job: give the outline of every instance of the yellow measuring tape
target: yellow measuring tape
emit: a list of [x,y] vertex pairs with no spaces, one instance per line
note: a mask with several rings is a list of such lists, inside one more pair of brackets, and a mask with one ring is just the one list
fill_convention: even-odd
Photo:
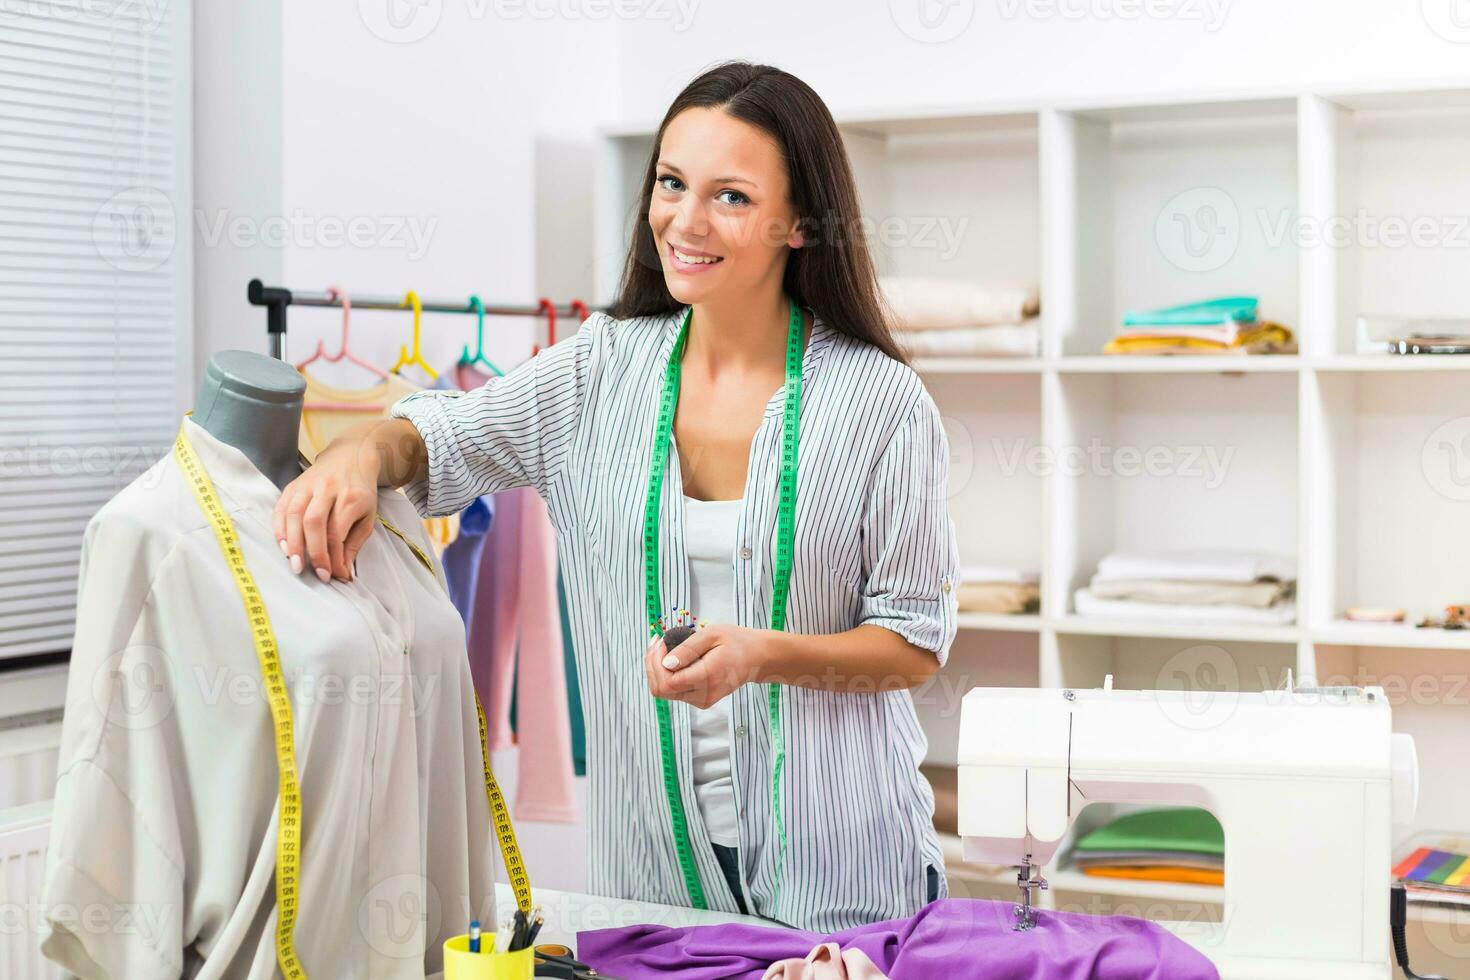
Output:
[[[504,797],[493,775],[489,760],[486,719],[477,691],[475,695],[483,774],[489,807],[504,865],[519,909],[529,917],[532,910],[532,900],[529,881]],[[402,540],[432,575],[435,569],[429,556],[402,531],[379,514],[378,520],[384,527]]]
[[[276,933],[277,961],[286,980],[306,980],[307,975],[295,953],[294,928],[300,902],[299,885],[302,810],[295,755],[290,701],[281,670],[279,649],[262,597],[246,563],[232,521],[220,503],[216,490],[181,428],[173,448],[176,460],[200,507],[213,528],[221,550],[239,590],[262,673],[273,724],[279,787],[279,808],[275,879],[278,915]],[[502,855],[519,909],[529,914],[532,908],[529,882],[503,797],[490,769],[484,716],[477,694],[476,702],[483,767],[488,802]],[[417,557],[433,574],[433,565],[427,554],[380,515],[379,522],[406,543]]]

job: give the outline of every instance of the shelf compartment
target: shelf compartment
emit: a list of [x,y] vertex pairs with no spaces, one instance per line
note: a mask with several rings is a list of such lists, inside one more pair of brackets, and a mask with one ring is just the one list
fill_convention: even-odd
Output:
[[[1313,448],[1323,487],[1312,495],[1317,546],[1308,624],[1336,624],[1353,605],[1405,609],[1412,623],[1427,615],[1442,616],[1448,603],[1470,602],[1465,542],[1470,540],[1470,388],[1453,372],[1319,372],[1308,391],[1321,431]],[[1459,646],[1461,641],[1449,635],[1431,644],[1422,631],[1401,636],[1411,646]],[[1329,637],[1343,636],[1341,626],[1333,625]]]
[[[1100,560],[1110,552],[1187,548],[1250,549],[1295,556],[1298,552],[1298,434],[1299,378],[1294,372],[1237,374],[1060,374],[1044,379],[1043,392],[1049,419],[1047,449],[1056,471],[1050,486],[1050,560],[1043,586],[1043,614],[1070,629],[1075,591],[1089,582]],[[1108,622],[1102,631],[1172,632],[1119,618]],[[1222,629],[1189,625],[1176,632]],[[1250,635],[1252,623],[1238,635]]]
[[1323,353],[1358,354],[1357,316],[1364,314],[1470,316],[1470,303],[1463,289],[1465,253],[1470,246],[1470,184],[1465,179],[1464,161],[1470,157],[1470,90],[1342,93],[1302,100],[1308,148],[1318,162],[1314,170],[1321,198],[1306,210],[1301,232],[1313,236],[1311,247],[1324,270],[1317,287],[1325,300],[1321,343],[1315,347]]
[[1054,323],[1060,344],[1049,351],[1078,356],[1098,355],[1126,312],[1228,295],[1259,296],[1261,316],[1295,327],[1300,314],[1298,251],[1289,230],[1297,205],[1297,108],[1294,99],[1092,109],[1058,113],[1054,124],[1045,123],[1045,171],[1062,191],[1057,194],[1058,207],[1049,212],[1048,231],[1056,240],[1053,263],[1073,273],[1073,284],[1055,284],[1043,306]]

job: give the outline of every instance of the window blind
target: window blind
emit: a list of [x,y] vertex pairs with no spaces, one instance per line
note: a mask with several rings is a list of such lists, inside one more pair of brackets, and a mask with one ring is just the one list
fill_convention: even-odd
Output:
[[0,664],[19,656],[69,651],[74,627],[78,564],[83,529],[97,509],[168,450],[176,428],[188,351],[189,255],[188,5],[182,0],[31,1],[0,4]]

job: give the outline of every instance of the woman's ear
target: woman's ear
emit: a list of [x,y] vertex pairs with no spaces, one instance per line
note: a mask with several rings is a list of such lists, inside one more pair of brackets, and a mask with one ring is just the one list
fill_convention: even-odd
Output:
[[803,247],[805,243],[805,234],[802,229],[802,224],[799,220],[793,227],[786,240],[786,244],[791,248],[796,249]]

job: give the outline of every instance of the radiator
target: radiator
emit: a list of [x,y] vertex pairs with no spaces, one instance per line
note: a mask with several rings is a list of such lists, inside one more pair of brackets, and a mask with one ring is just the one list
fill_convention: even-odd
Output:
[[0,731],[0,976],[10,980],[52,980],[66,975],[41,957],[38,946],[42,894],[60,730],[60,722],[47,719],[38,724],[21,725]]

